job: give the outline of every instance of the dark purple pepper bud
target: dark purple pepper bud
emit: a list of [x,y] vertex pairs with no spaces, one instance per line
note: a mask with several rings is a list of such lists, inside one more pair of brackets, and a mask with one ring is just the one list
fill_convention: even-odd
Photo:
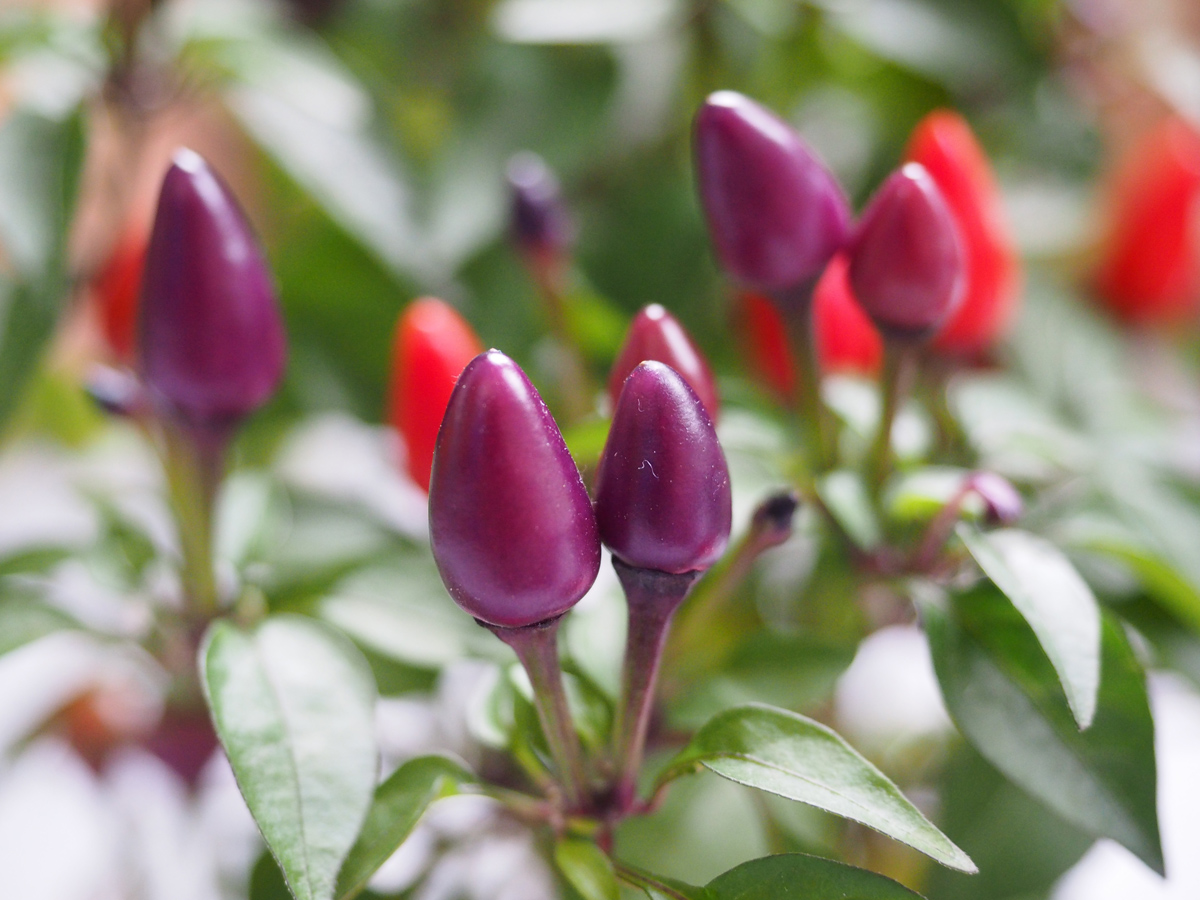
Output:
[[600,547],[596,521],[584,483],[542,398],[516,363],[496,349],[477,356],[463,370],[452,393],[438,435],[429,490],[429,516],[433,554],[446,587],[459,606],[484,623],[511,628],[534,624],[564,614],[583,596],[595,580],[600,565]]
[[849,274],[854,296],[880,330],[891,339],[922,340],[934,333],[961,301],[964,284],[964,256],[958,229],[940,190],[923,166],[910,162],[889,176],[870,203],[861,220],[851,250]]
[[554,174],[540,157],[530,152],[523,152],[512,157],[507,166],[507,176],[512,198],[512,230],[514,240],[523,252],[540,257],[559,257],[565,254],[573,241],[573,227],[561,197],[560,187]]
[[1007,526],[1014,524],[1022,515],[1024,510],[1022,496],[1009,481],[1001,476],[991,472],[977,472],[970,476],[964,489],[973,492],[983,501],[985,509],[985,519],[991,524]]
[[631,324],[622,347],[610,371],[608,390],[614,408],[627,377],[640,362],[653,360],[665,363],[681,375],[697,395],[713,419],[717,419],[720,403],[716,383],[709,365],[682,326],[665,308],[658,304],[652,304],[640,311]]
[[632,567],[677,574],[706,569],[719,558],[727,543],[731,526],[731,489],[728,469],[712,421],[698,397],[679,374],[663,363],[651,361],[639,364],[625,382],[598,469],[596,485],[596,512],[602,540],[620,560]]
[[199,155],[189,150],[179,150],[165,176],[145,262],[140,305],[140,372],[154,402],[168,415],[200,427],[228,425],[257,409],[274,393],[283,375],[286,352],[285,332],[268,267],[247,220],[225,184]]
[[699,191],[717,255],[730,274],[744,285],[774,294],[816,281],[833,255],[846,244],[850,223],[850,209],[838,182],[794,129],[765,107],[734,91],[720,91],[709,96],[695,118],[694,143]]

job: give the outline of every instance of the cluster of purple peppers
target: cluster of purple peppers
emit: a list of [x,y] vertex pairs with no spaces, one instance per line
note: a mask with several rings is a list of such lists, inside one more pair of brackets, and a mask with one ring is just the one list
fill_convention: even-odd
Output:
[[[629,811],[657,667],[671,616],[695,580],[724,552],[731,526],[731,481],[713,424],[718,402],[707,366],[671,318],[650,308],[632,330],[684,348],[668,355],[631,341],[614,371],[632,373],[609,386],[616,402],[611,428],[596,475],[594,503],[546,405],[520,367],[497,349],[479,355],[462,371],[441,424],[428,493],[432,551],[449,593],[461,607],[515,648],[536,684],[562,696],[552,627],[588,591],[598,574],[602,543],[610,549],[629,601],[631,619],[622,702],[614,729],[616,809]],[[910,343],[930,335],[952,311],[962,291],[962,250],[948,208],[925,169],[910,163],[889,177],[854,228],[844,192],[795,131],[775,115],[739,94],[724,91],[710,96],[695,120],[695,146],[700,192],[720,261],[736,280],[771,295],[787,315],[808,315],[812,287],[834,253],[848,249],[854,294],[889,340]],[[229,190],[197,154],[181,150],[166,176],[146,260],[141,304],[139,373],[149,409],[155,419],[222,450],[236,423],[268,399],[282,378],[285,356],[284,327],[263,255]],[[514,174],[518,239],[534,257],[553,256],[570,237],[554,191],[543,197],[547,173],[526,159]],[[568,806],[588,807],[572,729],[561,721],[564,711],[538,705],[560,769],[574,769]],[[523,635],[548,634],[535,654]],[[685,372],[646,358],[677,358]]]
[[838,182],[793,128],[769,110],[738,93],[723,90],[708,97],[695,120],[695,154],[700,193],[716,252],[724,268],[737,281],[772,297],[786,315],[806,314],[813,287],[835,252],[848,250],[850,279],[855,297],[887,339],[917,342],[931,336],[959,304],[963,293],[964,261],[961,239],[945,200],[928,172],[921,165],[909,162],[886,179],[854,228],[848,202]]

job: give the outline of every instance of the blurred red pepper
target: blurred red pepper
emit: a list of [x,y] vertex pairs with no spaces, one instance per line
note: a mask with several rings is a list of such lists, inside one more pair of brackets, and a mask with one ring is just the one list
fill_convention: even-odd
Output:
[[[854,299],[848,282],[848,261],[845,254],[838,254],[830,262],[815,288],[814,309],[819,359],[823,372],[874,374],[880,367],[882,356],[882,341],[878,332]],[[741,295],[741,326],[752,368],[759,378],[780,398],[789,400],[794,396],[797,376],[782,318],[777,308],[765,295],[744,291]]]
[[966,355],[975,355],[986,349],[1004,331],[1016,312],[1020,293],[1019,259],[1004,218],[1000,194],[989,162],[967,122],[956,112],[944,109],[932,111],[913,130],[905,158],[923,165],[941,192],[958,227],[966,264],[964,294],[959,306],[933,340],[935,349]]
[[465,320],[448,304],[436,298],[427,297],[413,301],[398,320],[394,338],[392,379],[390,401],[390,423],[405,439],[407,451],[407,469],[414,482],[428,490],[437,435],[457,378],[468,363],[484,349]]
[[107,260],[96,276],[93,285],[93,293],[97,304],[102,332],[111,351],[120,362],[129,364],[133,361],[137,329],[138,304],[149,236],[144,227],[132,225],[127,228],[113,248]]
[[1200,293],[1200,131],[1178,116],[1169,117],[1142,137],[1119,165],[1109,185],[1106,214],[1110,225],[1094,280],[1096,293],[1113,312],[1127,321],[1142,324],[1178,321],[1194,313]]

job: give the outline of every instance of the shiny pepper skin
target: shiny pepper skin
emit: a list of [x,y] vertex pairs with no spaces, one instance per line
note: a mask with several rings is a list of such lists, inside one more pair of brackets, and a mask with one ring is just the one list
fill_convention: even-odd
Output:
[[1110,185],[1106,214],[1109,226],[1093,285],[1100,299],[1120,318],[1135,324],[1173,323],[1194,315],[1200,295],[1200,130],[1180,117],[1170,117],[1148,132],[1122,161]]
[[432,552],[450,596],[469,614],[490,625],[513,628],[535,624],[564,614],[583,596],[595,580],[600,564],[600,545],[596,520],[584,483],[542,398],[516,363],[496,349],[477,356],[463,371],[451,396],[438,437],[429,492],[429,516]]
[[147,250],[148,237],[143,227],[131,226],[124,231],[97,275],[93,284],[93,295],[97,304],[102,333],[114,357],[121,363],[132,363],[134,356],[136,339],[139,295]]
[[1020,299],[1019,259],[1012,236],[1004,218],[1001,197],[989,162],[967,122],[958,113],[944,109],[932,112],[919,122],[909,141],[906,158],[923,166],[940,190],[959,229],[964,257],[964,285],[962,302],[934,337],[933,346],[938,350],[971,357],[985,351],[1002,334],[1015,315]]
[[200,156],[189,150],[179,150],[165,175],[147,253],[140,300],[139,369],[152,401],[163,414],[197,427],[221,427],[233,424],[262,405],[274,393],[285,371],[286,343],[284,327],[268,267],[252,230],[228,188]]
[[864,213],[850,249],[849,279],[854,296],[882,334],[892,340],[917,341],[928,339],[946,321],[961,300],[964,277],[964,259],[957,227],[936,184],[921,165],[908,162],[884,181]]
[[409,476],[423,489],[428,491],[438,431],[457,379],[467,364],[483,350],[478,338],[464,319],[448,304],[438,298],[426,297],[412,302],[399,318],[394,332],[392,378],[389,402],[390,423],[403,436],[407,452],[406,463]]
[[697,114],[694,126],[694,150],[699,192],[718,259],[730,275],[744,286],[777,296],[814,282],[834,253],[843,247],[849,232],[850,212],[846,198],[837,181],[793,128],[765,107],[734,91],[720,91],[709,96]]
[[624,343],[610,371],[608,386],[609,397],[615,408],[626,379],[639,362],[654,360],[667,364],[682,376],[697,395],[715,422],[719,414],[720,401],[716,382],[709,365],[679,321],[660,304],[651,304],[639,312],[628,329]]
[[[823,372],[872,375],[879,370],[882,359],[882,337],[853,297],[848,278],[848,260],[845,254],[838,254],[831,261],[817,284],[814,296],[815,329],[819,362]],[[742,293],[742,324],[752,368],[775,395],[790,401],[795,395],[797,375],[782,316],[768,298],[752,292]]]
[[676,574],[707,569],[720,557],[728,541],[731,524],[731,493],[729,473],[712,421],[698,397],[678,373],[659,361],[640,362],[625,382],[597,472],[596,513],[601,539],[617,558],[631,567]]

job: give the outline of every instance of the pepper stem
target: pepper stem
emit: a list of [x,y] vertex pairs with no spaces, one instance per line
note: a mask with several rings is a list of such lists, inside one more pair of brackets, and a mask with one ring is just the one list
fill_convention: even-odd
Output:
[[701,573],[696,571],[677,574],[632,567],[614,557],[613,564],[624,589],[628,605],[628,631],[622,678],[622,689],[613,729],[613,751],[617,767],[615,799],[618,810],[628,811],[636,795],[636,780],[640,768],[653,705],[654,691],[664,646],[673,615]]
[[814,461],[813,470],[819,473],[830,469],[836,458],[836,436],[832,419],[821,397],[821,373],[816,342],[814,310],[815,281],[774,293],[773,298],[783,314],[793,355],[798,367],[797,401],[803,430]]
[[873,499],[878,502],[883,486],[892,468],[892,434],[893,426],[906,386],[911,361],[914,356],[914,346],[909,342],[885,338],[884,346],[883,367],[880,385],[882,404],[878,429],[868,457],[867,468],[867,485]]
[[181,578],[190,613],[206,621],[216,615],[221,605],[214,564],[214,515],[216,499],[224,468],[225,455],[231,433],[225,428],[195,428],[167,420],[162,427],[162,454],[170,501],[177,527],[181,558]]
[[563,682],[557,647],[557,634],[562,615],[535,624],[519,627],[506,627],[480,622],[513,650],[527,673],[533,689],[534,704],[552,756],[559,773],[560,783],[568,810],[582,810],[588,798],[588,783],[581,744],[573,726]]

